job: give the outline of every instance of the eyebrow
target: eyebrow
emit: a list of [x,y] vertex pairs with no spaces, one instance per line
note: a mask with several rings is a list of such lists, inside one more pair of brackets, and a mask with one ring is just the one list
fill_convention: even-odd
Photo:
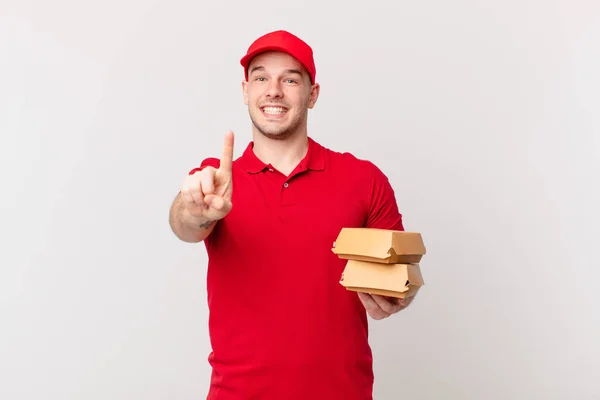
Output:
[[294,69],[289,69],[285,71],[286,73],[291,74],[297,74],[302,76],[302,72],[300,70]]
[[[294,69],[288,69],[284,71],[286,72],[284,73],[291,74],[296,74],[302,76],[302,72],[300,70]],[[266,69],[262,66],[256,66],[251,68],[250,73],[251,74],[255,71],[263,71]]]

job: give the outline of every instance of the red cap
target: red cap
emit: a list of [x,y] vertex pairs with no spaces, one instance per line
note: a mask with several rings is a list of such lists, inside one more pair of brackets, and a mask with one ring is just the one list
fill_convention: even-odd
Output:
[[246,80],[248,77],[248,66],[251,60],[260,53],[271,50],[284,52],[295,58],[305,67],[309,74],[313,84],[315,83],[316,69],[313,58],[313,50],[309,45],[296,36],[284,30],[273,31],[260,37],[253,42],[248,49],[247,54],[239,61],[244,68]]

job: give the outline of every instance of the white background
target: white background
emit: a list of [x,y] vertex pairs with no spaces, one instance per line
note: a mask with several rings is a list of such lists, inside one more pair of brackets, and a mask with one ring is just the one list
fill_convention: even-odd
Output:
[[390,177],[407,230],[421,231],[429,251],[421,265],[426,284],[411,307],[390,319],[371,323],[376,376],[375,399],[600,399],[600,264],[597,253],[599,233],[600,108],[599,5],[598,1],[480,0],[345,3],[226,2],[218,6],[198,1],[40,1],[3,1],[0,7],[0,170],[1,178],[0,325],[0,399],[121,400],[198,399],[205,397],[209,378],[204,246],[178,242],[168,227],[168,208],[188,170],[208,156],[220,156],[223,133],[230,128],[236,133],[236,158],[251,138],[249,118],[242,99],[240,58],[253,39],[271,30],[287,28],[314,47],[321,98],[309,117],[309,134],[325,146],[372,160]]

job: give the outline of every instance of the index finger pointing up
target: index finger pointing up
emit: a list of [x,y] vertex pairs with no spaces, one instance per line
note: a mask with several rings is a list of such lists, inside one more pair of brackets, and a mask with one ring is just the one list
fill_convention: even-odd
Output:
[[232,172],[233,155],[234,145],[234,136],[232,131],[228,131],[225,135],[223,151],[222,156],[220,162],[220,170],[227,174],[231,174]]

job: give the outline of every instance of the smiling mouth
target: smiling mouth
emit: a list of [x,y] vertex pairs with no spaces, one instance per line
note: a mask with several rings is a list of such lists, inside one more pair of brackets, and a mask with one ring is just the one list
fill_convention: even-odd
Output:
[[266,106],[260,108],[264,115],[271,116],[279,117],[284,115],[288,112],[287,108],[282,107]]

